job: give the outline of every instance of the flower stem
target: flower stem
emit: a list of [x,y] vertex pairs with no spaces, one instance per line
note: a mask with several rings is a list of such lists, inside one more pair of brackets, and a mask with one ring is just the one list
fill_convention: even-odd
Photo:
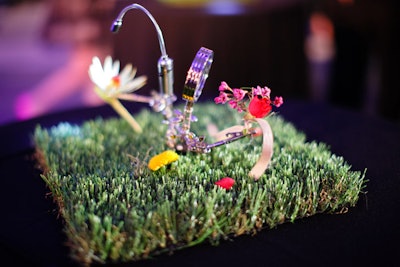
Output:
[[118,99],[114,98],[108,100],[108,103],[113,107],[116,112],[130,124],[134,131],[138,133],[142,133],[142,128],[132,116],[120,102]]
[[153,99],[150,97],[134,94],[119,94],[118,97],[119,99],[124,100],[137,102],[146,103],[151,103],[149,102]]

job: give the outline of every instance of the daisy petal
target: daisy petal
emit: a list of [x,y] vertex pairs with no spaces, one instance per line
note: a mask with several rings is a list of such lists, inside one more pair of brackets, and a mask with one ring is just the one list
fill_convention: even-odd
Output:
[[111,72],[113,76],[113,77],[118,75],[120,68],[120,62],[121,61],[118,60],[114,61],[114,62],[112,66],[112,70]]
[[103,69],[105,74],[111,74],[113,73],[112,66],[113,64],[111,56],[107,56],[104,61]]
[[107,82],[105,78],[103,70],[100,64],[100,61],[93,60],[93,64],[89,67],[89,75],[94,84],[95,84],[100,87],[105,87]]
[[146,84],[147,78],[146,76],[142,76],[138,77],[133,80],[132,80],[126,84],[121,86],[119,90],[120,93],[126,93],[133,92],[137,90]]
[[132,66],[131,64],[127,64],[122,70],[119,75],[121,82],[121,84],[125,84],[128,81],[134,78],[134,75],[133,78],[131,74],[132,70]]

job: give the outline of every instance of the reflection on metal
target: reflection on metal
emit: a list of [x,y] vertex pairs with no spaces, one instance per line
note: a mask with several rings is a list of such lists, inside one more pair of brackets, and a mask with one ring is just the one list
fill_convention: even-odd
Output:
[[162,112],[168,121],[172,115],[172,104],[176,99],[173,93],[174,69],[173,64],[173,60],[168,57],[162,32],[158,24],[154,18],[148,10],[142,6],[138,4],[132,4],[127,6],[122,10],[114,21],[111,27],[111,32],[117,33],[122,25],[123,18],[128,11],[133,9],[137,9],[143,11],[149,18],[153,24],[156,30],[158,36],[159,44],[161,52],[161,56],[158,61],[157,67],[159,76],[159,83],[160,89],[159,94],[155,95],[151,105],[157,112]]
[[192,115],[194,103],[198,100],[201,95],[213,61],[214,53],[212,50],[202,47],[198,51],[187,73],[186,79],[183,91],[182,98],[186,103],[183,112],[176,110],[172,113],[172,107],[173,103],[176,99],[173,89],[173,60],[167,56],[163,35],[160,28],[156,21],[149,11],[139,4],[133,4],[126,7],[122,10],[114,21],[111,27],[111,32],[118,32],[121,26],[124,15],[131,9],[138,9],[144,12],[151,20],[157,32],[161,52],[161,56],[158,62],[159,84],[160,88],[159,93],[153,93],[152,97],[149,103],[156,112],[162,112],[165,118],[165,123],[169,125],[166,134],[166,142],[167,146],[181,152],[189,152],[206,153],[210,152],[212,148],[227,144],[255,133],[249,131],[227,132],[224,139],[220,140],[212,144],[206,144],[204,136],[198,136],[190,130],[191,122],[196,121],[196,117]]

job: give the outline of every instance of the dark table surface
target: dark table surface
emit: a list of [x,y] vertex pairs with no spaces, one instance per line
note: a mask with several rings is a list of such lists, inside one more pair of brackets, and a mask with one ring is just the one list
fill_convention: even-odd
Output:
[[[280,225],[274,229],[261,231],[256,236],[242,236],[229,241],[224,241],[217,247],[206,244],[176,252],[172,255],[162,255],[153,259],[126,264],[120,266],[247,266],[284,266],[303,265],[336,266],[340,265],[351,266],[373,265],[386,266],[398,260],[400,233],[398,218],[400,199],[398,195],[400,188],[400,127],[387,121],[328,106],[297,101],[288,101],[279,111],[284,118],[292,123],[301,131],[306,133],[308,140],[316,140],[328,144],[332,152],[345,158],[354,170],[362,171],[366,168],[367,194],[361,194],[357,205],[345,214],[322,214]],[[63,228],[63,219],[57,216],[57,207],[48,194],[49,191],[40,177],[40,173],[33,158],[34,149],[31,139],[35,126],[39,124],[48,127],[63,121],[79,123],[97,116],[109,117],[116,115],[108,106],[95,108],[81,109],[50,115],[27,121],[0,126],[0,169],[1,173],[0,202],[0,249],[2,266],[79,266],[70,259]]]

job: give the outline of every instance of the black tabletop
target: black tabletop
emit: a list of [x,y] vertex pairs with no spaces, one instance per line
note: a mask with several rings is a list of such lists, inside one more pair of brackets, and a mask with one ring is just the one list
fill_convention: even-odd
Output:
[[[361,194],[357,205],[344,214],[321,214],[280,225],[270,230],[266,229],[253,236],[242,236],[228,241],[224,241],[217,247],[205,244],[175,252],[173,255],[162,255],[153,259],[120,265],[124,266],[208,266],[278,266],[311,265],[326,266],[335,265],[356,266],[377,264],[385,266],[397,261],[399,249],[400,231],[398,220],[400,198],[397,194],[400,189],[400,127],[387,121],[328,106],[295,101],[288,101],[279,111],[282,116],[306,134],[308,139],[323,142],[329,145],[332,152],[345,158],[354,170],[362,171],[366,168],[367,194]],[[107,117],[116,115],[110,107],[103,107],[81,109],[50,115],[27,121],[0,126],[0,169],[1,173],[0,200],[0,249],[2,266],[79,266],[69,256],[66,237],[63,232],[63,221],[57,214],[57,207],[49,195],[49,191],[41,178],[34,159],[34,147],[31,141],[34,129],[38,124],[48,127],[63,121],[78,123],[98,116]]]

